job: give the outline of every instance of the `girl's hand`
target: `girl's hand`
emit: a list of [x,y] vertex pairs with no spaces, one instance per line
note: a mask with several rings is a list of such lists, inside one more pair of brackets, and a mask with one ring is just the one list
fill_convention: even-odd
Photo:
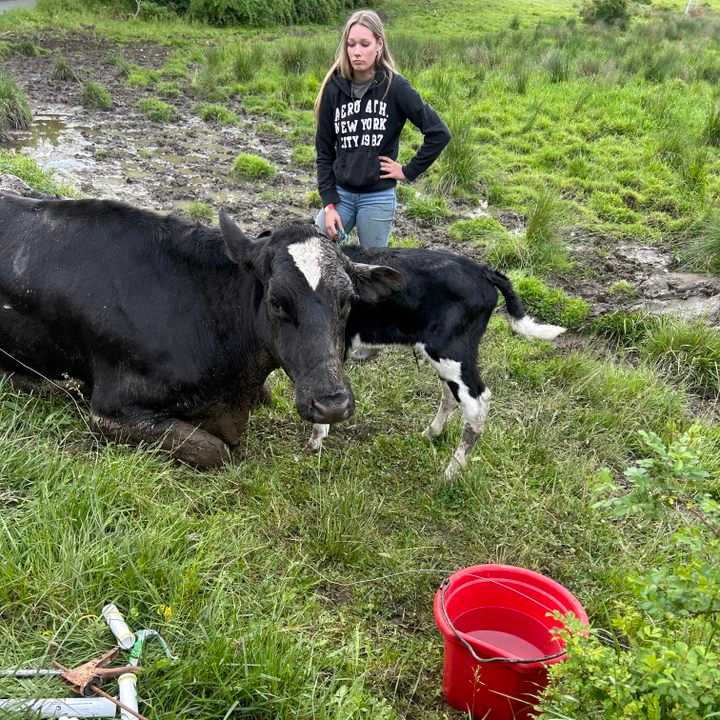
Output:
[[380,178],[383,179],[389,179],[404,180],[406,179],[400,164],[391,158],[386,156],[379,156],[381,173]]
[[325,220],[325,229],[326,233],[331,239],[335,240],[337,239],[338,231],[343,228],[342,221],[339,214],[335,208],[326,208],[324,216]]

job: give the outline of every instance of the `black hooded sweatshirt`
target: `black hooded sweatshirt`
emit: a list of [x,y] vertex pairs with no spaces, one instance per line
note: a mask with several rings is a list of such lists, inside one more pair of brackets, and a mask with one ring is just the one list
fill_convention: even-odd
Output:
[[328,81],[321,99],[316,136],[318,187],[324,205],[341,202],[335,186],[357,193],[366,193],[386,190],[396,185],[395,179],[380,179],[379,155],[397,159],[400,134],[407,118],[424,134],[424,142],[410,162],[402,168],[406,179],[412,181],[430,166],[450,140],[449,129],[431,106],[423,101],[418,93],[403,76],[394,73],[389,88],[385,69],[378,70],[362,99],[352,98],[351,82],[336,72]]

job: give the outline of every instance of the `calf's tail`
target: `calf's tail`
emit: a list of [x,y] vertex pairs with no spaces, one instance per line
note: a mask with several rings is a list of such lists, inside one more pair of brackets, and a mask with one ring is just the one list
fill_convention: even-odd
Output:
[[539,324],[525,312],[522,302],[514,290],[511,281],[505,275],[495,270],[490,270],[490,280],[504,297],[511,327],[514,332],[528,339],[536,339],[553,340],[565,331],[564,327],[548,324]]

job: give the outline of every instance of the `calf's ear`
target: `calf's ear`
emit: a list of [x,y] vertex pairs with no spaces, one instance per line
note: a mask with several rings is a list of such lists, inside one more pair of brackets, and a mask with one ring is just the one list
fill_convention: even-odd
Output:
[[376,302],[405,287],[405,279],[402,273],[390,267],[364,264],[360,263],[352,263],[351,274],[355,291],[362,301],[369,302]]
[[229,259],[237,264],[242,265],[246,263],[248,259],[248,252],[252,243],[224,209],[220,209],[219,215],[220,227],[223,235],[225,247],[225,252]]

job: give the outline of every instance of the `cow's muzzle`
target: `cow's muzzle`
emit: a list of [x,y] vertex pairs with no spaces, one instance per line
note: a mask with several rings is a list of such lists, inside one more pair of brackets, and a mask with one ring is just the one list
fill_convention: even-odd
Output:
[[306,413],[302,413],[310,422],[319,423],[330,424],[342,421],[348,419],[354,413],[355,405],[353,395],[346,391],[339,391],[332,394],[311,398],[308,404]]

